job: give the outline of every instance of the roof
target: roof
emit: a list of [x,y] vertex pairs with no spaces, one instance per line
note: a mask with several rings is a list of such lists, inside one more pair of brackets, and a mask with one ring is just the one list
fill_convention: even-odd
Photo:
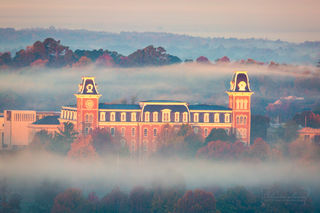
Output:
[[187,112],[188,110],[186,106],[184,105],[153,105],[149,104],[144,107],[144,111],[155,112],[153,111],[158,111],[158,112],[165,109],[169,109],[174,112]]
[[156,103],[154,102],[168,103],[186,103],[182,101],[168,100],[148,100],[146,101],[140,101],[143,102],[149,102]]
[[58,125],[60,124],[59,119],[58,121],[59,116],[47,116],[43,118],[33,123],[33,124],[40,125]]
[[123,110],[127,109],[131,109],[129,110],[136,109],[140,109],[140,106],[135,104],[110,104],[100,103],[99,105],[99,109],[125,109]]
[[71,104],[73,105],[66,105],[63,107],[68,107],[77,108],[77,105],[75,104]]
[[210,105],[200,104],[198,105],[189,105],[189,109],[192,110],[230,110],[232,109],[223,106],[215,105]]

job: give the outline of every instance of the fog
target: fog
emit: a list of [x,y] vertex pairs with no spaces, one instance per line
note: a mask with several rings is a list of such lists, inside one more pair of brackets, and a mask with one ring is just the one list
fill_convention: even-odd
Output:
[[46,180],[46,181],[59,182],[70,187],[76,187],[88,192],[94,191],[99,194],[102,194],[118,185],[122,190],[129,190],[136,186],[140,186],[151,187],[153,184],[158,183],[167,186],[185,185],[187,189],[201,188],[206,189],[213,186],[226,187],[239,185],[250,187],[269,185],[276,183],[279,184],[298,184],[310,188],[320,185],[320,169],[319,165],[304,164],[294,161],[262,162],[235,162],[209,161],[197,159],[163,159],[159,158],[146,160],[111,156],[107,158],[85,159],[80,159],[74,160],[67,157],[62,157],[48,153],[34,152],[26,152],[21,154],[9,156],[2,156],[0,167],[0,177],[5,178],[10,185],[20,188],[31,188]]

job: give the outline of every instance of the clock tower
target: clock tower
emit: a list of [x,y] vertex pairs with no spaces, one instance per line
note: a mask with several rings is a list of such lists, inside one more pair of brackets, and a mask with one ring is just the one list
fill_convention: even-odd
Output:
[[75,94],[75,95],[77,99],[77,130],[81,136],[83,133],[84,135],[89,134],[90,130],[94,129],[98,127],[98,117],[99,99],[101,95],[98,92],[94,77],[82,77],[82,81],[79,85],[79,89],[77,94]]
[[247,72],[242,71],[238,71],[234,73],[234,74],[232,79],[230,83],[230,90],[226,91],[229,96],[229,106],[232,110],[232,124],[233,128],[232,132],[236,134],[237,138],[248,145],[250,145],[250,140],[251,118],[251,96],[253,93],[250,88],[250,84]]

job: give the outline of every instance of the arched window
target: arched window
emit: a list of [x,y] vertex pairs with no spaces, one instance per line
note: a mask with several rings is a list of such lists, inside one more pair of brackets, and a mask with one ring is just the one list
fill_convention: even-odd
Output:
[[134,126],[131,130],[132,136],[135,136],[135,132],[136,128]]
[[115,112],[111,112],[110,115],[110,121],[115,121]]
[[148,136],[148,129],[146,127],[144,130],[144,136]]
[[153,112],[153,122],[158,122],[158,112]]
[[131,121],[136,121],[136,114],[137,113],[133,112],[131,114]]
[[153,130],[153,135],[156,136],[157,136],[157,129],[155,127]]
[[243,124],[243,116],[240,116],[240,124]]
[[247,116],[244,116],[244,124],[248,123],[247,122]]
[[111,135],[114,136],[115,136],[115,128],[113,127],[111,127],[110,130]]
[[184,112],[183,115],[183,122],[186,123],[188,122],[188,116],[187,112]]
[[126,121],[126,112],[122,112],[121,115],[121,121],[124,122]]
[[148,122],[150,121],[150,112],[145,112],[145,121]]
[[248,100],[246,98],[244,101],[244,109],[248,109]]
[[171,110],[167,109],[163,109],[165,110],[162,110],[162,122],[170,122],[171,118],[170,120],[170,114]]
[[220,121],[220,120],[219,116],[220,118],[219,113],[215,113],[214,116],[214,121],[215,123],[219,123]]
[[105,112],[100,112],[100,121],[105,121]]
[[240,99],[239,103],[240,101],[240,109],[243,109],[243,99]]
[[236,109],[239,109],[240,108],[239,104],[240,106],[239,101],[239,99],[237,99],[236,102]]
[[209,122],[209,113],[205,113],[204,116],[204,122]]
[[225,122],[225,123],[229,123],[230,121],[230,114],[225,114],[225,120],[224,118]]
[[122,127],[121,130],[121,135],[124,136],[125,136],[125,127]]
[[196,122],[194,123],[199,122],[199,114],[198,113],[194,113],[194,122]]
[[180,120],[179,116],[180,117],[179,115],[181,114],[179,112],[175,112],[175,122],[179,122]]
[[238,125],[240,123],[239,118],[239,116],[236,117],[237,123]]
[[208,135],[208,129],[206,127],[204,130],[204,136],[207,137]]

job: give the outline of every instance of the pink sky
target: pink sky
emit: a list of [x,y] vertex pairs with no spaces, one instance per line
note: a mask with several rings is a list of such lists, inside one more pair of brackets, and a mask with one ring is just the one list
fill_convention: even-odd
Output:
[[163,0],[159,1],[151,0],[55,0],[48,1],[42,0],[1,0],[0,13],[0,27],[6,27],[25,28],[54,26],[58,28],[85,29],[117,32],[122,31],[156,31],[182,33],[205,36],[217,36],[256,37],[297,41],[308,40],[320,40],[320,0],[220,0]]

